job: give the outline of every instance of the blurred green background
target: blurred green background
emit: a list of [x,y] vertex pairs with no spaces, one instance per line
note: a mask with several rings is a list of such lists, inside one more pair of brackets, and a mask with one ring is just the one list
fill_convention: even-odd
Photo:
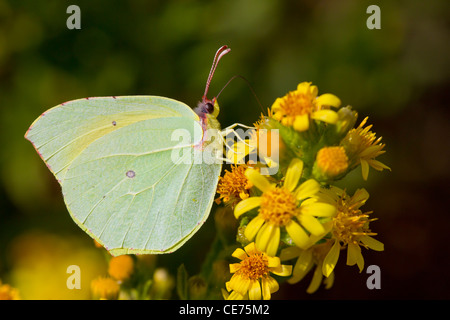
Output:
[[[332,92],[358,111],[361,119],[366,116],[386,145],[387,153],[378,159],[393,169],[381,173],[371,170],[368,182],[363,182],[359,170],[348,178],[349,188],[365,187],[372,196],[363,209],[374,210],[373,216],[380,219],[370,225],[385,245],[384,253],[364,251],[366,266],[375,264],[381,267],[381,290],[369,290],[366,286],[367,274],[345,264],[345,254],[339,260],[334,288],[309,295],[305,293],[310,277],[295,286],[283,286],[273,299],[449,299],[450,259],[448,250],[450,178],[449,126],[450,114],[447,100],[450,81],[450,1],[311,1],[230,0],[208,1],[191,0],[169,1],[136,0],[122,1],[0,0],[0,188],[0,279],[18,288],[25,299],[81,299],[89,297],[89,280],[106,271],[104,259],[89,237],[74,224],[65,208],[59,186],[24,135],[31,123],[45,110],[66,101],[84,97],[120,95],[158,95],[170,97],[194,106],[201,97],[214,52],[225,43],[233,50],[221,61],[211,86],[210,97],[214,96],[233,75],[241,75],[249,80],[265,108],[303,81],[311,81],[319,87],[319,93]],[[219,119],[224,127],[236,122],[252,124],[262,112],[244,81],[234,80],[221,94]],[[173,272],[183,261],[190,275],[199,272],[198,262],[206,253],[205,242],[212,237],[212,224],[211,219],[179,252],[159,257],[159,263]],[[66,268],[72,264],[80,265],[82,272],[82,290],[68,290]],[[367,7],[375,3],[381,8],[381,30],[370,30],[366,27]],[[73,3],[81,8],[81,30],[68,30],[66,8]]]

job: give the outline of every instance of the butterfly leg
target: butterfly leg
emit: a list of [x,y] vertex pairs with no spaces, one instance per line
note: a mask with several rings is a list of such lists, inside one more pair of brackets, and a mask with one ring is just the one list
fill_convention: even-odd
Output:
[[236,123],[232,125],[228,127],[227,127],[221,131],[221,135],[225,137],[226,136],[231,133],[232,133],[236,136],[238,140],[249,147],[252,147],[252,145],[250,145],[243,140],[236,132],[237,131],[233,130],[235,127],[240,126],[249,129],[255,129],[255,127],[252,127],[244,125],[239,123]]
[[243,124],[237,123],[235,123],[229,126],[224,129],[223,130],[223,131],[227,131],[231,129],[233,129],[238,126],[248,129],[257,129],[254,127],[248,126]]
[[[236,154],[242,154],[242,152],[238,152],[233,149],[232,147],[228,145],[225,139],[223,134],[220,134],[219,136],[222,141],[222,142],[225,146],[225,148]],[[238,139],[241,139],[239,136]],[[241,142],[245,143],[244,141]]]

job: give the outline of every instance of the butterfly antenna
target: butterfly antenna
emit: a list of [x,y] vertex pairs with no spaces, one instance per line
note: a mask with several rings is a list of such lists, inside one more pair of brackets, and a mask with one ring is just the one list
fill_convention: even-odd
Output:
[[259,99],[250,82],[244,77],[240,75],[235,75],[229,80],[228,81],[219,92],[216,97],[217,99],[221,93],[234,79],[239,78],[245,81],[252,93],[254,97],[261,109],[263,114],[265,112],[263,107]]
[[207,98],[206,97],[208,92],[211,81],[219,61],[226,54],[232,50],[226,45],[224,45],[218,49],[215,55],[211,69],[206,83],[205,91],[203,96],[203,100],[204,102]]

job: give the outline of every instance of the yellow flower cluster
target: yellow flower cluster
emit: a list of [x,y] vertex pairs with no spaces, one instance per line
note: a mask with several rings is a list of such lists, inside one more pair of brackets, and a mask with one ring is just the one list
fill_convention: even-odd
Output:
[[[108,252],[104,251],[108,266],[106,275],[99,276],[91,281],[91,297],[95,300],[130,300],[153,299],[168,299],[174,286],[174,281],[171,275],[163,268],[156,268],[156,259],[155,255],[143,255],[139,256],[131,255],[110,256]],[[97,242],[93,242],[101,250],[105,250],[99,246]]]
[[18,289],[12,287],[8,284],[2,284],[2,282],[0,279],[0,300],[20,300],[20,295]]
[[129,255],[121,255],[123,256],[111,257],[109,258],[108,269],[108,276],[101,276],[91,281],[91,291],[93,299],[110,300],[117,300],[119,297],[121,285],[130,278],[133,273],[134,269],[134,262],[133,258]]
[[[293,91],[275,101],[268,113],[255,123],[255,132],[249,134],[250,139],[237,141],[226,155],[232,161],[241,160],[253,152],[258,152],[260,162],[234,165],[220,178],[218,187],[219,199],[233,208],[235,217],[239,220],[241,233],[238,239],[243,248],[237,248],[231,256],[241,261],[230,265],[230,271],[233,275],[223,291],[223,296],[228,299],[270,299],[272,293],[278,290],[279,284],[269,273],[287,277],[287,283],[297,283],[314,268],[314,276],[306,292],[313,293],[324,283],[327,289],[333,285],[334,271],[341,250],[347,250],[347,265],[357,265],[361,271],[364,265],[361,247],[378,251],[384,250],[383,244],[374,238],[369,224],[376,219],[369,218],[371,212],[364,212],[360,209],[370,196],[365,189],[358,189],[352,196],[333,184],[357,167],[361,166],[363,179],[367,179],[370,166],[379,171],[390,168],[375,159],[384,152],[384,146],[371,130],[372,126],[366,126],[367,117],[356,128],[357,113],[348,106],[342,108],[340,99],[332,94],[318,95],[318,87],[304,81]],[[259,132],[270,132],[280,140],[277,149],[260,144]],[[262,175],[262,167],[277,167],[277,173],[270,175]]]

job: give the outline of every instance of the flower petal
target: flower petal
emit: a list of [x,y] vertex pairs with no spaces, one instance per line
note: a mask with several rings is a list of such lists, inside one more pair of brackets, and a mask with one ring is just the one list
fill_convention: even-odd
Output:
[[272,112],[276,112],[281,109],[282,109],[281,105],[283,101],[283,98],[277,98],[274,102],[271,107]]
[[369,165],[367,161],[363,159],[361,159],[360,162],[362,171],[362,175],[364,180],[367,180],[369,172]]
[[366,245],[371,249],[377,251],[384,251],[384,244],[381,242],[369,236],[362,236],[359,238],[362,243]]
[[364,260],[362,255],[360,246],[352,243],[349,243],[347,249],[347,265],[352,265],[357,264],[360,270],[360,272],[362,272],[364,265]]
[[360,157],[366,159],[375,157],[381,150],[383,147],[383,145],[378,145],[378,144],[376,145],[372,145],[368,147],[367,147],[362,151],[359,154]]
[[382,169],[386,169],[390,171],[391,171],[391,168],[385,165],[379,161],[377,160],[375,160],[371,159],[373,160],[369,160],[370,166],[372,166],[375,170],[380,171],[384,170]]
[[237,218],[243,214],[261,205],[261,197],[250,197],[248,198],[243,200],[239,202],[236,206],[234,210],[234,214],[236,218]]
[[249,292],[249,299],[252,300],[261,300],[261,295],[262,295],[260,282],[257,280],[253,280],[250,287]]
[[323,226],[314,216],[310,215],[301,215],[298,217],[303,227],[309,231],[312,235],[317,236],[323,235],[325,232],[325,230]]
[[271,268],[277,268],[281,266],[281,261],[279,257],[273,256],[267,256],[268,260],[268,267]]
[[312,119],[322,121],[327,123],[334,124],[338,121],[338,115],[335,111],[331,110],[319,110],[314,112],[313,112],[311,116]]
[[320,240],[332,230],[333,226],[333,222],[334,221],[330,220],[329,221],[322,223],[323,229],[324,227],[324,231],[322,234],[314,235],[310,235],[310,240],[311,246]]
[[293,259],[299,256],[303,251],[299,248],[295,246],[289,246],[289,247],[282,249],[281,253],[280,254],[280,259],[281,261],[285,261]]
[[256,251],[257,251],[255,244],[255,242],[252,242],[250,243],[244,247],[245,252],[249,255],[250,255]]
[[285,226],[286,230],[293,241],[298,247],[303,248],[307,247],[309,243],[309,237],[300,225],[292,220]]
[[325,289],[329,289],[333,286],[334,282],[334,272],[333,272],[324,280],[325,288]]
[[264,280],[266,279],[261,279],[261,281],[262,295],[264,300],[270,300],[271,298],[270,288],[268,283]]
[[236,291],[242,295],[245,295],[249,289],[249,288],[251,284],[251,280],[241,276],[238,276],[236,273],[231,279],[229,285],[229,287],[235,291]]
[[304,115],[300,115],[296,116],[293,124],[293,128],[297,131],[303,132],[304,131],[308,130],[309,126],[309,115],[307,114],[302,114]]
[[268,276],[268,277],[264,279],[267,283],[269,287],[271,293],[273,293],[279,290],[279,285],[277,281],[272,277]]
[[265,300],[270,300],[271,296],[271,293],[278,291],[279,287],[278,282],[273,278],[269,276],[265,278],[262,278],[261,280],[262,292],[264,301]]
[[317,86],[313,85],[314,86],[311,86],[311,82],[301,82],[297,87],[298,94],[309,95],[313,94],[314,98],[317,96],[318,90]]
[[273,186],[269,181],[256,170],[251,168],[248,168],[245,172],[246,177],[253,183],[253,185],[263,192],[269,191]]
[[319,288],[322,281],[323,276],[322,275],[322,271],[320,267],[316,267],[316,268],[314,272],[313,277],[306,291],[307,293],[311,294],[317,291]]
[[292,266],[290,265],[280,265],[279,267],[272,269],[270,269],[271,272],[276,275],[281,276],[290,276],[292,273]]
[[229,293],[227,292],[228,291],[222,288],[221,291],[222,295],[224,299],[224,300],[228,300],[229,296]]
[[232,254],[232,256],[241,260],[243,260],[248,257],[248,256],[243,249],[239,248],[237,248]]
[[357,189],[354,194],[352,198],[352,201],[356,203],[357,202],[361,202],[361,205],[365,203],[368,199],[370,195],[369,194],[364,188],[360,188],[362,189]]
[[266,250],[267,255],[272,256],[272,257],[276,255],[279,246],[280,240],[280,227],[275,226],[273,230],[270,238],[267,245]]
[[298,200],[302,200],[313,196],[320,190],[320,186],[318,182],[317,181],[313,179],[309,179],[301,184],[297,189],[296,192],[296,197]]
[[246,238],[250,241],[254,241],[253,240],[263,224],[264,224],[265,220],[259,215],[258,215],[249,222],[245,229],[244,234]]
[[244,300],[244,295],[242,295],[239,293],[235,291],[232,291],[227,298],[227,300]]
[[239,263],[234,263],[229,265],[230,273],[234,273],[241,268],[241,264]]
[[226,281],[225,285],[228,292],[233,290],[230,286],[231,280],[227,282]]
[[265,223],[261,228],[256,237],[255,244],[256,242],[256,247],[258,250],[266,252],[269,242],[271,239],[274,232],[275,228],[280,228],[271,223]]
[[303,169],[303,161],[297,158],[294,158],[290,163],[288,168],[286,174],[284,185],[288,190],[292,192],[294,190],[298,183],[301,177]]
[[334,245],[333,246],[328,253],[323,262],[322,268],[322,272],[325,277],[328,277],[333,271],[337,263],[339,257],[340,249],[340,245],[338,241],[335,241]]
[[303,250],[296,262],[293,269],[293,277],[297,281],[293,282],[289,281],[291,283],[295,283],[303,279],[303,278],[310,270],[314,264],[313,261],[312,251],[310,250]]
[[324,106],[328,106],[339,107],[341,104],[341,100],[336,96],[332,94],[327,93],[319,96],[316,100],[317,104],[321,107]]
[[319,217],[331,217],[335,215],[336,211],[336,207],[330,204],[326,203],[319,202],[315,202],[313,203],[309,203],[305,206],[301,205],[301,210],[302,214],[304,214]]

